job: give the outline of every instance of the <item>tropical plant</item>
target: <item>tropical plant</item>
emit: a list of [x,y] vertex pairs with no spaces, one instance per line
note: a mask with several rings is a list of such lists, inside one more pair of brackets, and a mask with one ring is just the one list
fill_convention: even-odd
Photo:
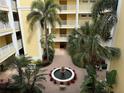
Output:
[[30,25],[31,29],[33,29],[33,28],[35,24],[35,23],[39,21],[42,29],[44,30],[45,36],[45,41],[44,41],[47,54],[47,59],[49,62],[49,57],[48,48],[49,50],[48,41],[49,33],[47,28],[50,24],[51,27],[55,27],[56,23],[56,22],[60,24],[60,19],[57,13],[59,12],[57,11],[61,9],[60,8],[57,3],[56,5],[54,2],[54,0],[36,0],[35,2],[34,0],[31,6],[31,12],[27,17],[27,19]]
[[41,70],[38,68],[37,67],[34,69],[33,70],[28,67],[25,67],[25,69],[23,71],[22,77],[19,76],[21,75],[13,75],[12,77],[14,81],[15,82],[8,86],[10,87],[7,88],[11,89],[15,89],[19,91],[21,92],[19,93],[42,93],[42,89],[46,88],[41,84],[42,79],[43,80],[45,80],[47,79],[43,76],[48,74],[44,74],[44,71],[46,70]]
[[73,58],[75,62],[82,62],[83,65],[83,63],[90,64],[91,64],[95,66],[96,64],[100,64],[101,60],[107,60],[105,59],[111,60],[115,58],[118,58],[120,55],[120,50],[117,48],[105,46],[101,41],[102,38],[101,38],[99,34],[96,33],[93,25],[89,25],[87,22],[86,25],[80,28],[81,29],[75,32],[76,33],[75,37],[72,33],[72,35],[70,35],[68,47],[69,52],[72,56],[72,60]]
[[[42,54],[43,61],[42,66],[46,66],[50,64],[53,60],[55,51],[54,48],[53,44],[54,44],[53,38],[55,38],[55,37],[51,32],[48,37],[48,46],[49,46],[48,50],[49,56],[48,55],[49,59],[48,61],[47,59],[47,55],[46,48],[43,48],[44,49],[43,56]],[[42,47],[44,47],[44,42],[43,44],[44,40],[42,39],[41,41]]]
[[94,26],[95,28],[96,26],[96,29],[97,33],[101,36],[104,41],[107,41],[112,38],[111,35],[111,31],[113,27],[117,22],[117,12],[116,12],[117,10],[118,0],[98,0],[95,4],[92,9],[92,15]]
[[7,12],[3,11],[0,10],[0,21],[5,24],[8,23],[8,17]]
[[31,64],[31,58],[30,57],[26,57],[23,55],[15,57],[15,61],[13,65],[15,67],[16,67],[17,70],[20,77],[22,77],[23,73],[23,67],[26,67],[30,62]]
[[84,81],[81,86],[81,92],[79,93],[115,93],[111,90],[113,89],[113,85],[116,83],[116,79],[117,71],[115,70],[113,70],[107,73],[106,75],[106,79],[104,80],[98,80],[97,77],[96,71],[94,67],[90,65],[89,65],[87,66],[86,67],[86,68],[88,75],[86,76]]

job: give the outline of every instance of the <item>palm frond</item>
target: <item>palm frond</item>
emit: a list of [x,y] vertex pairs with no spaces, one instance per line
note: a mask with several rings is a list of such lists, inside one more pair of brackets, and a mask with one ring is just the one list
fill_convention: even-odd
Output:
[[31,26],[31,30],[33,30],[33,28],[36,22],[39,22],[37,21],[41,20],[43,15],[41,13],[34,11],[32,11],[29,15],[28,13],[27,20],[29,23],[30,28]]
[[36,8],[38,12],[39,11],[43,12],[44,10],[45,5],[44,4],[43,0],[35,0],[37,1],[33,1],[31,7],[31,11],[34,11]]

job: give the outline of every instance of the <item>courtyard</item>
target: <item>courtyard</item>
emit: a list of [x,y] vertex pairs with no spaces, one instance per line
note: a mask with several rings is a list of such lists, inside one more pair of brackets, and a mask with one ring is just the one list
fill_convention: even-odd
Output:
[[[54,60],[53,60],[52,64],[51,64],[48,66],[41,69],[46,69],[45,73],[49,74],[47,75],[46,77],[46,81],[42,81],[42,83],[45,87],[45,90],[44,88],[43,93],[80,93],[80,87],[83,81],[81,81],[85,79],[84,78],[87,74],[85,69],[80,68],[76,66],[72,63],[71,57],[70,57],[65,49],[56,49],[55,54]],[[62,91],[60,87],[62,86],[59,84],[54,84],[51,80],[50,82],[50,77],[49,75],[50,71],[54,68],[57,68],[62,66],[69,67],[75,70],[75,71],[77,75],[77,79],[76,79],[75,83],[69,85],[65,85],[65,89],[63,90]],[[11,79],[11,76],[15,74],[16,73],[17,73],[15,69],[10,69],[5,72],[0,73],[0,79],[6,80]],[[98,74],[99,79],[104,79],[105,75],[105,71],[99,71],[97,72]]]

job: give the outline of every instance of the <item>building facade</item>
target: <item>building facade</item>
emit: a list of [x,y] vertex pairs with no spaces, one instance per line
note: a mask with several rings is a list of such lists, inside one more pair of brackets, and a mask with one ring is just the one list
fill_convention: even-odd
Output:
[[18,13],[17,9],[16,2],[15,0],[0,0],[0,11],[6,15],[7,17],[8,22],[4,24],[4,23],[0,21],[0,64],[7,59],[13,55],[19,55],[20,53],[21,48],[22,50],[22,45],[21,32],[19,24],[19,20]]
[[[41,35],[40,31],[41,29],[39,24],[37,23],[36,31],[30,31],[30,28],[26,19],[27,15],[31,12],[30,11],[31,4],[33,0],[0,0],[0,11],[4,12],[8,17],[8,23],[5,24],[0,21],[0,64],[7,59],[13,55],[17,55],[21,54],[20,50],[24,47],[24,54],[31,56],[34,58],[40,58],[41,60],[42,56],[43,50],[42,50],[40,42]],[[55,0],[55,2],[59,4],[61,8],[61,10],[58,14],[62,20],[62,24],[61,26],[57,25],[53,30],[51,27],[48,28],[49,32],[54,34],[55,36],[54,43],[55,41],[54,47],[57,48],[66,48],[66,45],[68,41],[68,36],[74,28],[75,29],[76,29],[85,24],[85,22],[91,22],[91,11],[92,7],[95,2],[95,0]],[[113,32],[113,39],[112,46],[117,47],[121,49],[121,56],[119,60],[116,60],[110,64],[110,69],[116,69],[118,73],[117,78],[117,84],[115,87],[115,93],[123,93],[124,91],[124,87],[123,89],[124,83],[124,73],[123,75],[124,67],[124,48],[123,37],[124,33],[123,29],[124,19],[124,14],[123,10],[124,6],[124,2],[123,0],[119,0],[118,7],[118,12],[117,10],[118,16],[118,22],[114,30],[116,30],[114,34]]]

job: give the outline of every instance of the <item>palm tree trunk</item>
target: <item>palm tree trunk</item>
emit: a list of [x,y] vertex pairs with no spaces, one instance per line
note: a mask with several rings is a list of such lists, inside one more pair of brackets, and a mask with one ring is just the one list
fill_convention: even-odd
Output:
[[46,43],[45,43],[47,55],[47,60],[49,63],[49,52],[48,39],[48,32],[46,23],[46,21],[44,26],[45,26],[44,30],[45,28],[45,37]]
[[36,80],[36,79],[35,77],[31,85],[31,91],[33,91]]

